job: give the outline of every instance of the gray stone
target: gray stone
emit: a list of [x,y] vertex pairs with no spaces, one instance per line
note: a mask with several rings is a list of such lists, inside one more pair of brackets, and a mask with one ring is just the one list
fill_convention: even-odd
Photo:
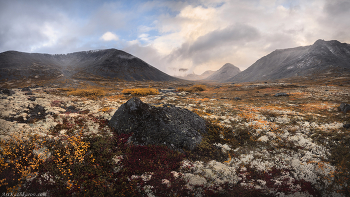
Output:
[[287,93],[281,92],[279,93],[277,93],[273,96],[277,97],[284,96],[289,96]]
[[25,87],[20,90],[22,91],[30,91],[32,90],[28,87]]
[[32,96],[28,98],[28,100],[33,101],[37,100],[36,99],[36,97],[34,96]]
[[5,94],[9,95],[7,96],[11,96],[16,93],[12,90],[6,89],[7,88],[3,89],[2,88],[2,93]]
[[161,145],[165,145],[174,150],[182,151],[185,149],[192,150],[202,141],[202,134],[207,133],[206,128],[205,121],[196,114],[186,109],[179,108],[172,105],[165,105],[161,107],[156,107],[142,102],[139,98],[134,97],[119,107],[109,122],[109,124],[117,134],[133,134],[129,139],[129,141],[135,144],[144,145],[152,144]]
[[350,111],[350,105],[345,103],[341,103],[340,107],[339,105],[339,110],[343,112],[344,113],[348,113],[346,112]]
[[343,127],[347,129],[349,129],[350,128],[350,124],[344,124]]

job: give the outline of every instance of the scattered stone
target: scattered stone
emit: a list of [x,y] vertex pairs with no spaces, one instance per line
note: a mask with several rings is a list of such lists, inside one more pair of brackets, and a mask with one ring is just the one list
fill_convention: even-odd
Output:
[[277,93],[273,96],[277,97],[284,96],[289,96],[287,93],[281,92],[279,93]]
[[30,92],[26,92],[25,95],[34,95],[31,91]]
[[176,89],[159,89],[159,92],[162,93],[176,92]]
[[33,101],[37,100],[36,99],[36,97],[34,96],[30,97],[29,96],[28,100]]
[[132,134],[128,141],[141,145],[153,144],[164,145],[174,150],[183,151],[183,149],[193,150],[202,140],[202,134],[206,133],[205,121],[196,114],[186,109],[179,108],[172,105],[164,105],[161,107],[157,107],[144,103],[138,97],[133,97],[121,106],[119,108],[115,113],[109,122],[109,125],[119,134]]
[[85,110],[79,111],[79,114],[87,114],[91,111],[87,109],[88,110]]
[[343,112],[344,113],[348,113],[346,112],[350,111],[350,105],[345,103],[341,103],[340,107],[339,105],[339,110]]
[[343,127],[347,129],[349,129],[350,128],[350,124],[344,124]]
[[75,106],[69,106],[68,108],[67,106],[65,113],[79,113],[79,112],[78,108],[77,110]]
[[28,87],[24,87],[24,89],[23,87],[21,91],[30,91],[31,93],[31,89]]
[[235,97],[234,100],[243,100],[239,97]]
[[2,88],[2,93],[5,94],[9,95],[7,96],[11,96],[16,93],[12,90],[6,89],[7,88],[3,89]]
[[29,108],[29,111],[25,111],[28,115],[28,117],[26,122],[31,123],[33,123],[37,121],[38,120],[45,119],[46,114],[47,115],[46,111],[44,107],[40,105],[37,105],[33,108]]

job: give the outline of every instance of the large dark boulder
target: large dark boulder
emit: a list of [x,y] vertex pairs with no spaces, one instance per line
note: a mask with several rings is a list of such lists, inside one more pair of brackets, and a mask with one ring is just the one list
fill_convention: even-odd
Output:
[[196,114],[186,109],[179,108],[172,105],[165,105],[161,107],[156,107],[142,102],[139,98],[133,97],[121,106],[115,113],[109,122],[109,125],[119,134],[132,134],[129,140],[135,144],[144,145],[150,144],[165,145],[174,150],[182,151],[183,149],[192,150],[202,141],[202,134],[206,133],[205,121]]

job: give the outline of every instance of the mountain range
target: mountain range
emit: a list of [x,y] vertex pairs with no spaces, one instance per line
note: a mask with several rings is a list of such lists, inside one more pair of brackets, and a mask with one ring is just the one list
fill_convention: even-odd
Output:
[[180,77],[178,77],[182,79],[194,81],[203,80],[210,76],[211,75],[217,71],[208,70],[206,71],[200,75],[194,74],[194,73],[186,75],[186,76]]
[[[34,53],[27,53],[15,51],[7,51],[0,54],[0,81],[23,79],[60,79],[64,78],[86,80],[151,81],[171,81],[179,79],[169,75],[159,70],[140,59],[130,54],[120,50],[114,49],[86,51],[65,54],[55,54],[57,55]],[[261,58],[245,70],[241,72],[237,67],[231,64],[227,63],[217,71],[207,71],[200,75],[193,74],[183,78],[189,80],[200,80],[224,82],[243,82],[273,80],[298,76],[315,76],[326,73],[350,73],[350,45],[334,40],[328,41],[318,40],[312,45],[286,49],[279,49]]]
[[0,80],[8,79],[6,80],[26,78],[53,79],[63,77],[77,79],[90,80],[98,78],[131,81],[166,81],[177,80],[177,78],[171,76],[157,69],[138,58],[121,50],[112,49],[103,50],[85,51],[66,54],[55,54],[57,55],[34,53],[28,53],[13,51],[7,51],[0,54]]
[[346,72],[350,72],[350,45],[346,43],[341,43],[335,40],[328,41],[318,40],[312,45],[293,48],[276,50],[266,56],[263,57],[258,60],[252,65],[242,72],[226,80],[226,82],[247,82],[254,81],[273,80],[298,76],[305,76],[316,75],[331,71],[341,73]]

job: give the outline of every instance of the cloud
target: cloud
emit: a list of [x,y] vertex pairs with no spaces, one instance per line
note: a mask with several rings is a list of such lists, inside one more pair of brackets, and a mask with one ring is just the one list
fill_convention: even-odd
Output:
[[160,0],[138,1],[134,4],[127,1],[72,1],[64,0],[59,2],[51,0],[45,1],[0,1],[0,51],[13,50],[28,52],[57,53],[64,53],[85,50],[109,48],[117,48],[130,53],[144,60],[159,69],[170,74],[177,74],[172,71],[181,68],[187,68],[189,72],[195,72],[199,74],[207,70],[216,70],[226,63],[231,63],[243,70],[260,58],[277,49],[288,48],[313,44],[317,39],[334,40],[350,43],[350,19],[350,4],[348,0],[312,0],[308,1],[290,0],[198,0],[164,1]]
[[103,34],[100,38],[101,39],[104,41],[113,41],[111,40],[118,41],[119,39],[119,37],[115,34],[114,34],[111,32],[107,32]]

